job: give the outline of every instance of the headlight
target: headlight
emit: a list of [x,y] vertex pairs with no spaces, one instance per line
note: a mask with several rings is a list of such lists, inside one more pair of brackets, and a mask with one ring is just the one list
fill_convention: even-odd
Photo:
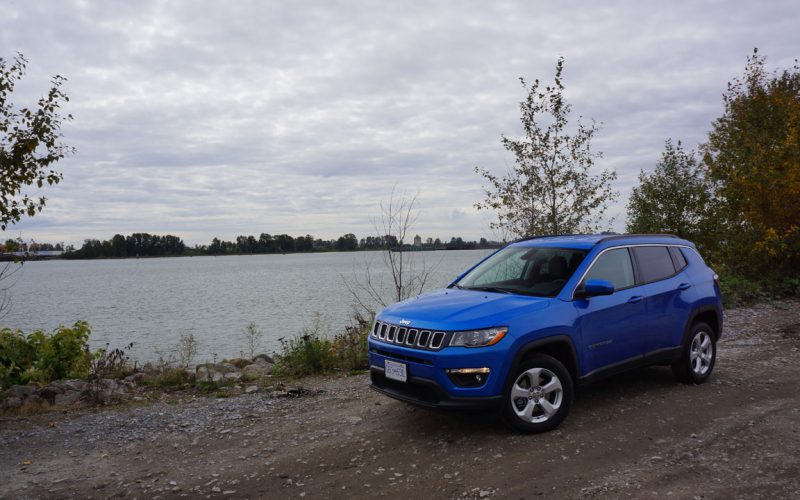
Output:
[[506,335],[508,328],[504,327],[497,327],[488,329],[454,332],[454,333],[449,345],[452,346],[477,347],[488,346],[496,344]]

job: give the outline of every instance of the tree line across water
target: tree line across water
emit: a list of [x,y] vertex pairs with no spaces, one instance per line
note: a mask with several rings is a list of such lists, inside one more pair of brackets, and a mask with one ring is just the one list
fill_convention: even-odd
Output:
[[466,241],[460,237],[453,237],[449,241],[430,238],[423,240],[417,236],[412,243],[400,241],[393,235],[373,236],[358,239],[352,232],[330,240],[315,238],[311,235],[293,237],[287,234],[271,235],[263,232],[258,236],[239,236],[233,241],[226,241],[215,238],[207,245],[187,246],[179,236],[169,235],[152,235],[148,233],[135,233],[128,236],[117,234],[108,240],[86,239],[80,248],[67,246],[63,258],[74,259],[145,257],[195,255],[230,255],[346,251],[371,250],[393,250],[397,251],[495,248],[501,244],[482,238],[477,241]]

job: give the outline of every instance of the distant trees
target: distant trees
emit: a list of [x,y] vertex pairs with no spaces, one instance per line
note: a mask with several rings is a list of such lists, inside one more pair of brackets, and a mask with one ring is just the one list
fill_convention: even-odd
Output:
[[515,155],[515,164],[504,177],[499,177],[480,167],[475,167],[475,172],[484,177],[490,186],[484,188],[486,199],[474,205],[479,210],[487,209],[496,212],[497,220],[490,225],[506,237],[517,238],[545,234],[556,234],[598,231],[608,204],[617,197],[610,184],[617,177],[613,171],[604,170],[597,175],[592,175],[591,171],[601,154],[592,151],[591,142],[598,128],[594,122],[586,126],[579,117],[574,125],[570,124],[571,105],[567,103],[563,95],[562,75],[564,60],[558,58],[553,86],[543,86],[537,78],[530,87],[523,78],[519,78],[527,94],[526,98],[520,103],[521,119],[524,135],[520,138],[501,137],[503,147]]
[[358,241],[355,235],[351,233],[348,233],[338,238],[336,246],[337,250],[344,251],[350,251],[358,249]]
[[117,234],[110,240],[102,241],[95,239],[86,239],[80,249],[65,252],[63,257],[69,259],[89,259],[103,257],[111,258],[144,256],[171,256],[184,254],[186,247],[184,243],[179,237],[171,235],[160,236],[147,233],[135,233],[127,237]]
[[69,99],[62,89],[65,78],[57,75],[52,78],[51,87],[45,96],[39,99],[35,106],[17,108],[10,100],[11,93],[25,74],[27,61],[21,53],[10,62],[0,57],[0,230],[4,231],[10,225],[20,221],[23,216],[31,217],[42,211],[46,203],[46,197],[26,190],[31,189],[38,190],[47,185],[58,184],[63,175],[53,169],[56,163],[75,150],[62,142],[61,124],[73,118],[69,114],[62,116],[59,107]]
[[[309,234],[295,238],[287,234],[270,235],[262,232],[257,239],[254,235],[240,235],[233,241],[223,241],[216,237],[207,245],[197,245],[191,248],[187,247],[179,237],[171,235],[158,236],[147,233],[135,233],[127,237],[117,233],[109,240],[86,239],[79,249],[67,247],[63,257],[70,259],[115,258],[161,256],[196,255],[234,255],[369,250],[382,250],[403,251],[414,250],[409,243],[403,243],[394,235],[362,238],[360,242],[354,233],[347,233],[336,239],[327,240],[317,239]],[[441,249],[457,249],[496,248],[499,244],[482,238],[480,243],[473,241],[465,241],[460,237],[453,237],[448,245],[442,245],[439,239],[433,240],[428,237],[429,244],[423,244],[422,249],[428,250]],[[17,251],[21,248],[28,250],[64,250],[63,245],[42,244],[34,243],[30,245],[12,240],[8,240],[5,245],[0,245],[0,253]]]
[[709,184],[705,178],[704,171],[697,162],[694,151],[685,151],[679,140],[676,145],[668,138],[660,161],[656,164],[655,171],[648,173],[642,170],[639,175],[639,185],[633,188],[627,207],[627,219],[626,230],[630,233],[671,233],[694,241],[701,237],[708,217],[711,198]]

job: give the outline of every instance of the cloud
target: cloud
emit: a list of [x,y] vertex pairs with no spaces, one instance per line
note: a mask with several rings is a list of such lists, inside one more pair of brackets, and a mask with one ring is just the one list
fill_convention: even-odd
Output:
[[0,19],[0,42],[6,58],[19,50],[30,59],[29,73],[13,98],[19,103],[32,101],[45,90],[50,74],[68,76],[69,110],[76,118],[63,131],[79,154],[59,164],[66,179],[48,192],[45,212],[14,226],[11,232],[39,240],[78,242],[85,238],[140,231],[181,234],[190,244],[260,232],[302,234],[331,238],[351,231],[360,237],[370,233],[379,204],[395,186],[419,194],[420,218],[415,231],[424,237],[492,237],[486,214],[472,206],[482,198],[481,179],[471,171],[476,164],[502,173],[513,160],[500,146],[499,135],[519,133],[518,102],[524,95],[517,78],[550,80],[557,56],[566,57],[565,82],[574,113],[604,123],[594,145],[605,154],[599,167],[617,169],[620,200],[609,211],[618,230],[623,228],[625,201],[640,169],[653,169],[667,138],[681,139],[690,148],[703,141],[713,119],[721,113],[721,95],[727,81],[742,73],[746,56],[757,45],[770,64],[785,67],[798,55],[800,14],[793,1],[773,2],[768,7],[746,2],[675,2],[659,5],[629,1],[605,3],[463,2],[163,2],[12,1]]

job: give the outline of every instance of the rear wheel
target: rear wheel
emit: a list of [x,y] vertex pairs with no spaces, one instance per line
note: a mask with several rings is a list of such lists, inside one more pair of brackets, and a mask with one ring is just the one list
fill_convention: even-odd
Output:
[[548,431],[558,426],[567,417],[573,398],[573,384],[571,376],[563,364],[553,357],[542,354],[535,354],[518,365],[510,374],[504,401],[504,418],[509,425],[522,432],[535,433]]
[[701,384],[709,378],[715,364],[716,356],[716,348],[714,331],[707,323],[697,322],[693,326],[683,348],[681,359],[672,365],[672,370],[677,379],[688,384]]

